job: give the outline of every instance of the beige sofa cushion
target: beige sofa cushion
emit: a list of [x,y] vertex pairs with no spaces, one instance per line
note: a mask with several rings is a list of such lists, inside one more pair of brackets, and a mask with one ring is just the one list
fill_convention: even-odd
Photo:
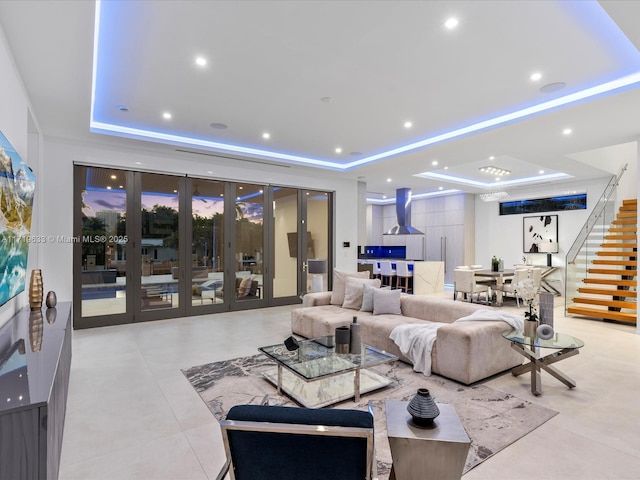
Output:
[[340,306],[344,303],[345,289],[345,280],[347,277],[364,279],[369,279],[369,271],[359,272],[352,272],[350,273],[334,270],[332,291],[330,304]]
[[373,292],[373,315],[380,315],[389,314],[402,315],[400,304],[401,292],[400,290],[386,290],[378,289]]
[[379,288],[381,281],[378,279],[367,279],[348,277],[345,280],[345,288],[344,301],[341,307],[346,308],[359,310],[361,308],[363,300],[363,289],[365,284],[374,288]]

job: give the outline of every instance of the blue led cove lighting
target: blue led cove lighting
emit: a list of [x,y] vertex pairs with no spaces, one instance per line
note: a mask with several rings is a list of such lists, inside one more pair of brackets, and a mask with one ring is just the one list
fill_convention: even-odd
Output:
[[[640,72],[628,73],[609,81],[551,100],[487,119],[446,132],[346,163],[340,163],[333,161],[239,145],[211,141],[187,136],[161,132],[100,121],[96,117],[96,105],[98,78],[98,71],[110,71],[107,67],[100,69],[101,62],[107,62],[100,56],[101,38],[101,15],[104,2],[96,0],[95,16],[93,69],[91,105],[90,130],[95,133],[102,133],[143,140],[153,140],[175,145],[200,147],[207,150],[237,153],[249,156],[334,170],[345,171],[364,165],[449,140],[485,130],[547,111],[610,93],[640,86]],[[580,13],[581,18],[589,16],[591,22],[609,31],[616,28],[618,36],[627,40],[615,46],[625,55],[634,57],[628,63],[639,63],[640,54],[613,23],[604,10],[595,2],[583,2]],[[489,184],[480,184],[485,188]]]

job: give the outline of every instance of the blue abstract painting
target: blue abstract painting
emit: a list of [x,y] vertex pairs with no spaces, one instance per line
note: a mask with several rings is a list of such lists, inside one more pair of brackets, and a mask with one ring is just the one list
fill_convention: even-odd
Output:
[[4,135],[0,131],[0,306],[25,289],[27,261],[31,237],[30,232],[35,184],[35,176],[30,168],[20,157]]

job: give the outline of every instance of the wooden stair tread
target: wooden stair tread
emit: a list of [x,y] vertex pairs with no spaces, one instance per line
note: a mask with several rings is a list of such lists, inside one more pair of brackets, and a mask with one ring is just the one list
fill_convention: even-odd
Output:
[[586,284],[593,284],[610,285],[630,287],[634,287],[637,286],[637,280],[606,279],[600,278],[591,278],[587,277],[582,281]]
[[598,256],[608,256],[629,257],[634,257],[634,259],[637,255],[637,252],[629,251],[599,251],[595,253]]
[[622,204],[625,205],[637,204],[637,198],[632,198],[630,199],[624,199],[622,200]]
[[635,211],[619,211],[616,216],[617,219],[623,219],[636,218],[637,216],[637,212]]
[[609,265],[632,266],[636,266],[637,268],[637,260],[624,260],[602,259],[593,259],[592,263],[598,265]]
[[631,240],[633,241],[637,239],[637,237],[634,233],[634,235],[628,234],[618,234],[616,235],[606,235],[603,237],[607,240]]
[[635,225],[637,224],[637,220],[638,219],[635,218],[631,219],[618,219],[611,221],[612,225]]
[[[631,233],[636,233],[636,227],[630,228],[632,227],[611,227],[608,234],[603,237],[606,238],[612,238],[615,240],[616,238],[623,239],[635,239],[636,237],[635,235],[631,235]],[[621,235],[611,235],[611,232],[617,232]]]
[[636,302],[629,301],[615,300],[602,299],[598,298],[580,297],[574,297],[573,300],[574,303],[581,303],[595,305],[599,305],[604,307],[608,307],[628,309],[632,309],[632,310],[637,308]]
[[637,291],[633,290],[620,290],[609,288],[585,287],[579,287],[578,290],[579,293],[591,294],[625,298],[637,298]]
[[602,243],[601,246],[603,248],[637,248],[637,243],[625,242],[608,242],[606,243]]
[[572,306],[567,308],[568,313],[590,317],[608,319],[621,321],[631,323],[636,323],[637,315],[636,313],[620,312],[601,309],[581,307]]
[[634,269],[618,269],[596,268],[589,268],[587,272],[591,274],[602,275],[610,275],[631,276],[636,276],[638,270]]

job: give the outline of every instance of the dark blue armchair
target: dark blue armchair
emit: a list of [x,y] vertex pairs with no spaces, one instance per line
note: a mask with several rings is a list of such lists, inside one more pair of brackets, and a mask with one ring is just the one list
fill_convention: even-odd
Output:
[[226,419],[220,423],[227,458],[227,462],[218,476],[219,480],[230,470],[232,480],[325,480],[329,479],[352,480],[371,479],[376,469],[374,449],[374,420],[371,411],[332,409],[319,410],[295,407],[259,405],[239,405],[231,408]]

